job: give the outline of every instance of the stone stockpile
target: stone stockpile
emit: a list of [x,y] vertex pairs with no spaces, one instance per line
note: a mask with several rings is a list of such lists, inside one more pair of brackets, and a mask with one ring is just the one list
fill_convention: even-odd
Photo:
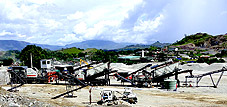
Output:
[[9,75],[7,71],[7,67],[5,67],[1,66],[0,69],[0,85],[5,85],[10,82]]
[[27,97],[25,97],[18,95],[6,92],[7,93],[3,93],[1,89],[0,102],[1,107],[55,107],[55,106],[42,102],[38,101],[35,99],[31,99]]

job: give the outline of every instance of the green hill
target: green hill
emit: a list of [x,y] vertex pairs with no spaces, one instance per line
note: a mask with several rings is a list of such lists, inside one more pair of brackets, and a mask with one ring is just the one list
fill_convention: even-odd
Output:
[[97,51],[99,49],[93,48],[88,48],[82,52],[85,53],[91,54]]
[[95,52],[99,49],[93,48],[87,48],[86,50],[74,47],[70,48],[68,48],[60,50],[57,51],[70,54],[77,54],[81,52],[84,53],[89,53],[87,54],[91,53],[90,54]]
[[197,33],[197,34],[186,36],[181,40],[176,42],[177,43],[173,43],[172,46],[178,47],[184,49],[190,49],[192,50],[196,48],[202,48],[219,49],[226,49],[227,47],[227,34],[224,34],[213,36],[206,33]]
[[74,47],[71,47],[73,48],[68,48],[60,50],[59,51],[64,53],[73,54],[77,54],[85,50]]
[[197,34],[186,36],[181,40],[176,42],[176,43],[171,44],[175,46],[181,45],[185,45],[191,43],[197,45],[195,46],[199,46],[202,42],[203,43],[209,39],[214,37],[211,35],[206,34],[208,33],[197,33]]

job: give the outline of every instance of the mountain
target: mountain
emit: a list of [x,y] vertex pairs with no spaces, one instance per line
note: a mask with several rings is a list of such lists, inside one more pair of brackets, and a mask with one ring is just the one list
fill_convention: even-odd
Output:
[[28,45],[33,45],[40,46],[40,47],[52,50],[58,50],[64,48],[69,48],[74,47],[82,49],[92,48],[101,49],[115,49],[124,47],[130,44],[128,43],[116,43],[111,41],[99,40],[91,40],[80,42],[70,44],[63,46],[50,45],[40,44],[33,44],[28,42],[12,40],[0,40],[0,51],[15,50],[21,50]]
[[162,48],[166,46],[168,46],[172,44],[170,43],[161,43],[158,41],[150,45],[152,46]]
[[48,45],[40,44],[34,44],[27,42],[22,41],[10,40],[0,40],[0,44],[1,48],[0,46],[0,51],[15,50],[21,50],[28,45],[33,45],[40,46],[40,47],[49,49],[54,50],[61,49],[61,46]]
[[65,52],[67,53],[75,49],[71,47],[74,47],[82,49],[94,48],[99,49],[116,50],[132,50],[148,48],[151,46],[162,47],[170,44],[168,43],[162,43],[158,42],[158,41],[150,45],[146,45],[142,44],[133,45],[130,43],[116,43],[111,41],[101,40],[89,40],[81,42],[74,43],[63,46],[51,45],[39,44],[35,44],[27,42],[22,41],[10,40],[0,40],[0,51],[15,50],[21,50],[28,45],[34,45],[39,46],[44,49],[57,50],[61,50],[63,48],[72,48],[68,50],[70,51]]
[[34,45],[39,46],[43,48],[44,49],[57,50],[64,48],[64,46],[51,45],[41,44],[36,44]]
[[124,47],[130,44],[128,43],[116,43],[111,41],[101,40],[88,40],[86,41],[80,42],[69,44],[65,46],[66,48],[75,47],[83,49],[91,48],[102,49],[116,49]]
[[151,47],[149,46],[151,45],[138,44],[134,45],[130,45],[126,46],[123,48],[116,49],[113,51],[125,51],[130,50],[143,49]]
[[126,46],[126,47],[115,50],[116,51],[130,50],[142,49],[149,48],[151,47],[149,46],[152,46],[162,48],[166,46],[168,46],[172,44],[170,43],[161,43],[158,41],[150,45],[141,44],[131,45]]
[[10,40],[0,40],[0,44],[1,48],[0,46],[0,51],[13,50],[21,50],[25,47],[30,44],[30,43],[22,41]]

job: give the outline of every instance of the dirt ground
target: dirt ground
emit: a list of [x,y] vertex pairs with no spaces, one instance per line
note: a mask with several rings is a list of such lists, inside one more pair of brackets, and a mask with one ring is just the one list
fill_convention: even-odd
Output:
[[[158,89],[161,87],[145,88],[138,88],[134,87],[133,92],[137,95],[138,101],[136,104],[130,104],[124,101],[120,101],[118,106],[141,107],[171,107],[194,106],[208,106],[227,107],[227,75],[223,75],[223,76],[217,88],[210,87],[212,83],[209,76],[203,77],[199,84],[200,87],[178,87],[176,91],[168,91],[164,89]],[[78,106],[76,107],[92,106],[100,106],[95,103],[101,99],[100,94],[101,90],[96,89],[99,88],[107,88],[124,89],[124,86],[101,86],[93,87],[91,94],[92,102],[91,106],[89,103],[89,92],[90,86],[74,92],[74,98],[69,98],[61,97],[57,99],[51,99],[51,98],[60,94],[66,92],[64,85],[39,84],[27,84],[19,88],[18,87],[19,92],[10,92],[17,95],[23,96],[43,102],[52,104],[56,106]],[[185,76],[190,74],[186,73],[180,75],[179,79],[182,81],[181,85],[183,86],[183,81],[185,80]],[[195,74],[201,74],[208,71],[204,70],[198,71],[203,68],[197,68],[199,69],[192,72]],[[215,82],[218,80],[220,73],[212,75]],[[117,83],[117,82],[114,78],[110,78],[112,82]],[[9,86],[5,85],[1,88],[5,89],[9,88]],[[191,80],[191,84],[194,85],[192,78]],[[119,97],[122,96],[119,94],[115,94]],[[210,66],[206,66],[208,70]],[[73,88],[77,88],[80,86],[76,86]],[[187,67],[182,67],[185,68]]]

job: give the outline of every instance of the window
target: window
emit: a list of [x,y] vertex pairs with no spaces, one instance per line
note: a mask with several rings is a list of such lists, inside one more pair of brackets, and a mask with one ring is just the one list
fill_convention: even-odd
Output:
[[42,61],[42,64],[46,64],[46,61]]
[[47,61],[47,64],[50,64],[50,61]]

